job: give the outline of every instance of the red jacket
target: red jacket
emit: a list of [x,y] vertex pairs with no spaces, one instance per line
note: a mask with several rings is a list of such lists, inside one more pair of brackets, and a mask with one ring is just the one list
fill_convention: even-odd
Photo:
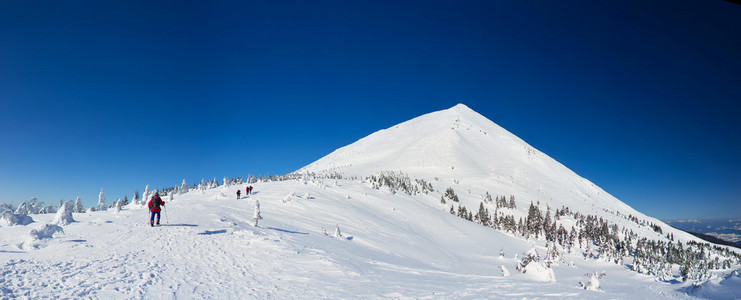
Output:
[[[161,210],[161,208],[160,207],[165,205],[165,203],[158,195],[154,195],[150,200],[148,203],[148,207],[149,207],[151,212],[160,212]],[[159,202],[159,206],[153,207],[152,203],[154,202],[152,201],[157,201]]]

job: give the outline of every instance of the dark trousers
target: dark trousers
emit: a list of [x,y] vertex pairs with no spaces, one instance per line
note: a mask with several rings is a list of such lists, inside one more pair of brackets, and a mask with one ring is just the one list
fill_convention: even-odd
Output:
[[156,214],[157,223],[159,223],[160,217],[160,212],[151,212],[150,221],[150,223],[154,222],[155,216]]

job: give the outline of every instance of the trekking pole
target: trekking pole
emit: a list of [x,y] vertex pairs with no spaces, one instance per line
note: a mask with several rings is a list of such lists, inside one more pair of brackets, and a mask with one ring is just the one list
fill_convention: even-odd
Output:
[[162,206],[164,207],[165,217],[166,215],[166,221],[168,225],[169,223],[169,218],[167,214],[167,211],[166,206]]

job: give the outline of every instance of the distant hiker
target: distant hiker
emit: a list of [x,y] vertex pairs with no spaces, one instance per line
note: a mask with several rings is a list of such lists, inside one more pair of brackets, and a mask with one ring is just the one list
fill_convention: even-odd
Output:
[[240,199],[241,194],[241,190],[237,190],[236,195],[237,193],[237,199]]
[[248,189],[248,194],[251,194],[253,189],[253,186],[249,186]]
[[165,206],[165,202],[160,198],[158,191],[155,191],[154,195],[153,195],[148,203],[148,207],[149,207],[151,213],[150,220],[150,226],[154,226],[154,222],[155,216],[156,214],[156,224],[159,225],[160,223],[160,218],[161,206]]
[[255,208],[253,216],[255,222],[254,226],[257,227],[258,227],[258,222],[261,218],[262,219],[260,212],[260,204],[258,200],[255,200]]
[[250,191],[250,187],[248,185],[246,188],[246,195],[249,195]]

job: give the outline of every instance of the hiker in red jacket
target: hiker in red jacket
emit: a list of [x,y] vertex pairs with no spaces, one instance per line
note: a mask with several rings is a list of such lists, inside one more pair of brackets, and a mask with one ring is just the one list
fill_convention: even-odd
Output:
[[161,206],[165,206],[165,202],[159,197],[159,193],[156,190],[154,195],[153,195],[148,203],[148,207],[149,207],[151,213],[150,220],[150,226],[154,226],[154,222],[155,216],[156,214],[156,224],[159,225],[160,223],[160,218]]

